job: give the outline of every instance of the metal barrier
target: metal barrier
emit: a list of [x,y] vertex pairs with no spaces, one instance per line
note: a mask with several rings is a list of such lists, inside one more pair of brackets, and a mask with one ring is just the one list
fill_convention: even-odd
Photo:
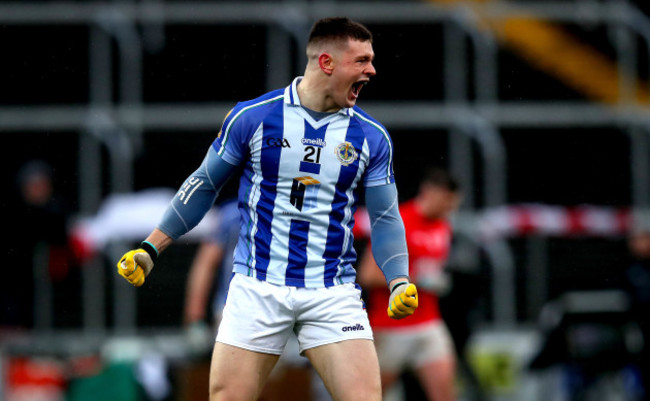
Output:
[[[477,143],[483,153],[484,180],[488,189],[483,203],[488,207],[507,203],[506,155],[499,130],[508,127],[584,127],[618,125],[629,128],[631,142],[635,205],[641,209],[649,206],[647,131],[650,121],[647,111],[632,99],[629,81],[622,75],[619,83],[623,101],[615,109],[590,103],[520,103],[500,101],[497,91],[495,40],[478,28],[477,10],[494,18],[526,14],[561,22],[609,24],[620,33],[614,39],[622,70],[634,73],[637,54],[630,46],[630,31],[643,40],[650,56],[650,24],[648,19],[627,3],[576,2],[572,3],[530,3],[515,6],[500,1],[474,7],[445,7],[422,3],[387,2],[378,7],[361,2],[215,2],[147,1],[138,3],[119,2],[105,3],[61,2],[0,4],[0,23],[10,25],[59,25],[84,24],[90,26],[90,101],[88,105],[55,105],[22,107],[0,106],[0,129],[5,136],[19,130],[75,130],[81,133],[79,163],[85,167],[80,173],[81,214],[90,215],[98,208],[102,196],[98,185],[102,172],[99,155],[103,145],[110,154],[110,174],[113,192],[132,191],[134,155],[138,152],[142,131],[152,129],[191,131],[214,127],[214,115],[225,115],[230,105],[223,103],[193,104],[147,104],[142,101],[142,54],[148,49],[164,44],[163,25],[174,23],[212,24],[253,23],[268,26],[267,51],[282,60],[291,60],[291,42],[303,40],[310,21],[323,15],[344,14],[366,23],[396,24],[443,23],[446,40],[442,55],[445,59],[445,102],[365,102],[364,107],[369,113],[382,116],[382,122],[392,128],[447,128],[450,141],[451,169],[457,173],[466,187],[474,187],[471,145]],[[88,330],[104,330],[103,305],[96,295],[105,285],[94,272],[104,267],[96,260],[84,270],[84,327]],[[494,292],[503,298],[494,301],[496,322],[507,324],[515,322],[514,310],[513,263],[503,263]],[[301,68],[305,60],[299,57],[294,66],[289,62],[271,67],[266,76],[267,90],[287,81],[292,67]],[[475,63],[473,72],[476,101],[468,100],[469,83],[465,39],[472,41]],[[135,316],[114,315],[117,329],[136,329]],[[489,248],[502,260],[512,260],[507,244],[501,243]],[[119,289],[118,300],[132,305],[136,301],[131,288]],[[117,44],[120,69],[118,77],[112,77],[113,39]],[[112,102],[113,79],[118,81],[120,101]],[[476,210],[478,201],[467,195],[466,210]]]

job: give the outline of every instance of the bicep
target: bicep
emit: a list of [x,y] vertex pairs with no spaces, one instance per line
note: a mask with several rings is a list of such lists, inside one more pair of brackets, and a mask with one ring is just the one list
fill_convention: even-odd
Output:
[[367,211],[370,220],[371,230],[382,219],[393,219],[397,217],[401,221],[398,209],[398,199],[396,185],[392,183],[390,184],[367,187],[365,193]]

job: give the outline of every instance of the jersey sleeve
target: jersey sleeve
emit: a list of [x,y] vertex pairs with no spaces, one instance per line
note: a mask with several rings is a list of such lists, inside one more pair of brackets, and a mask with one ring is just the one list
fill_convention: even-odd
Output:
[[222,127],[212,145],[219,156],[225,161],[233,165],[239,165],[247,158],[249,142],[255,130],[250,120],[245,117],[244,113],[246,109],[242,103],[238,103],[225,117]]
[[365,174],[365,179],[364,183],[366,187],[370,187],[382,185],[391,184],[395,182],[393,168],[393,144],[387,130],[378,123],[374,121],[370,121],[367,126],[367,138],[370,155],[368,167]]
[[394,279],[402,277],[408,278],[409,266],[408,251],[404,224],[399,212],[397,192],[394,184],[371,187],[366,190],[367,207],[371,228],[371,249],[376,262],[384,274],[387,283]]

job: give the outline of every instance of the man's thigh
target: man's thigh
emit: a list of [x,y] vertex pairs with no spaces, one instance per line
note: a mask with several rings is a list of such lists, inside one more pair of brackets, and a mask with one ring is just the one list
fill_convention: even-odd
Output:
[[352,339],[324,345],[304,350],[305,355],[310,361],[324,382],[334,401],[344,400],[349,401],[359,400],[368,401],[381,401],[381,388],[379,367],[373,341],[365,339]]
[[270,373],[278,359],[278,355],[255,352],[215,341],[210,372],[210,401],[227,400],[256,400],[259,396]]

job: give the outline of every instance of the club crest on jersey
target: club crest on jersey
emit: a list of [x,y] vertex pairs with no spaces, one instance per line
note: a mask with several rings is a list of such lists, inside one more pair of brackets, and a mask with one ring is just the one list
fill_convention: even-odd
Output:
[[351,143],[346,141],[338,145],[335,150],[335,154],[342,165],[346,166],[354,162],[357,158],[358,154],[354,147]]

